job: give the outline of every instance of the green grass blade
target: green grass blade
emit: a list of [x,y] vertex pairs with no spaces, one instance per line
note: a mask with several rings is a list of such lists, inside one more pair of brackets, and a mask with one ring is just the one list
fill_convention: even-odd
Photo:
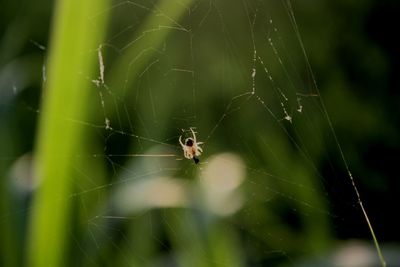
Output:
[[27,262],[29,266],[64,266],[67,261],[71,199],[67,196],[71,194],[72,180],[72,163],[73,157],[68,157],[84,149],[82,142],[84,134],[84,130],[80,124],[69,123],[67,118],[78,118],[82,121],[88,112],[90,83],[89,77],[94,77],[97,55],[94,51],[98,46],[105,31],[106,15],[92,17],[99,12],[107,9],[109,0],[60,0],[56,4],[53,20],[53,25],[48,63],[48,79],[44,92],[36,150],[37,175],[42,181],[40,188],[36,192],[31,220]]

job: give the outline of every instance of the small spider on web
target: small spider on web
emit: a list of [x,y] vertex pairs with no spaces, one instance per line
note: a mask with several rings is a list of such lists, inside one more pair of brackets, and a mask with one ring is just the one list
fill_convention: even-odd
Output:
[[192,137],[186,138],[184,144],[181,140],[182,136],[179,137],[179,141],[182,148],[184,152],[184,157],[188,159],[193,159],[196,165],[197,164],[198,164],[200,160],[198,158],[201,154],[203,151],[201,147],[199,145],[204,143],[202,142],[197,142],[196,136],[194,131],[192,127],[190,127],[190,130],[192,134]]

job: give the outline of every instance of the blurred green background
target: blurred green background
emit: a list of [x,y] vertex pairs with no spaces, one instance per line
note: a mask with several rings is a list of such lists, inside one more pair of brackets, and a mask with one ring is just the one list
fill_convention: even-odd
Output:
[[[399,44],[395,37],[397,1],[222,1],[185,0],[133,1],[20,1],[0,1],[0,266],[381,266],[376,249],[346,168],[346,163],[352,173],[388,266],[400,266],[398,219],[395,211],[400,188],[396,170],[399,148],[399,117],[397,81]],[[194,129],[204,151],[198,165],[184,157],[178,138],[191,137],[190,126]]]

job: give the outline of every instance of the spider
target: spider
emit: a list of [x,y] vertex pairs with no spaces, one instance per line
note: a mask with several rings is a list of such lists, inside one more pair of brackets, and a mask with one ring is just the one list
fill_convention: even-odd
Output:
[[184,157],[188,159],[193,159],[196,165],[197,164],[198,164],[200,160],[199,161],[198,156],[200,156],[203,151],[201,147],[199,145],[204,143],[202,142],[197,142],[195,133],[191,127],[190,130],[194,138],[190,137],[186,139],[184,144],[181,140],[182,135],[179,138],[180,145],[181,145],[184,152]]

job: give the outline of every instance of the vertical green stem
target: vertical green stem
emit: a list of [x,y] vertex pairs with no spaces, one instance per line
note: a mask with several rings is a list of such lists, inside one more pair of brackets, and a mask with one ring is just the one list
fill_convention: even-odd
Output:
[[44,91],[36,151],[37,177],[42,180],[40,186],[35,195],[31,220],[27,262],[29,266],[60,266],[67,265],[67,261],[71,200],[70,196],[73,176],[71,163],[73,159],[74,151],[82,149],[82,142],[85,132],[81,125],[68,122],[68,118],[78,118],[82,120],[87,118],[89,99],[89,90],[93,90],[88,77],[98,77],[94,74],[97,54],[95,50],[99,45],[105,31],[106,15],[95,15],[107,9],[109,0],[61,0],[56,3],[53,21],[53,25],[48,62],[48,79]]

